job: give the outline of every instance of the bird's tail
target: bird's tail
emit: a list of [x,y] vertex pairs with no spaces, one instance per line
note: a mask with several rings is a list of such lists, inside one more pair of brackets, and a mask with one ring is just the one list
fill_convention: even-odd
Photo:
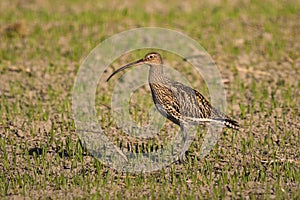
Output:
[[223,123],[226,127],[231,128],[237,130],[239,130],[240,127],[237,121],[227,118],[225,119],[218,119],[223,122]]
[[237,121],[233,120],[229,118],[199,118],[185,117],[184,119],[188,122],[201,123],[205,123],[210,122],[218,124],[222,124],[228,128],[231,128],[239,131],[240,127]]

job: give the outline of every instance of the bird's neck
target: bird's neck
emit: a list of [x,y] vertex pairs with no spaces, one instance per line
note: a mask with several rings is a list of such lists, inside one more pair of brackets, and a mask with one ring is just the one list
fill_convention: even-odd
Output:
[[163,72],[163,66],[161,65],[151,65],[150,68],[149,73],[149,75],[148,79],[150,84],[153,83],[158,83],[163,82],[165,78]]

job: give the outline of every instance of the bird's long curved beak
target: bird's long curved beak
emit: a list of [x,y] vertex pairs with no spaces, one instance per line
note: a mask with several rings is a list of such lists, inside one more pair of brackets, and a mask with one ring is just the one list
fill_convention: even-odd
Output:
[[144,63],[144,59],[139,59],[141,60],[138,60],[134,62],[128,64],[118,69],[111,74],[106,81],[108,82],[114,75],[123,70],[127,68],[139,65]]

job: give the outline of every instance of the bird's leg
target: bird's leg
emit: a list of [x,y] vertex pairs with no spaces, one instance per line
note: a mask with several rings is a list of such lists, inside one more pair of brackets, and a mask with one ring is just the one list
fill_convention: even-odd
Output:
[[194,139],[194,131],[191,132],[193,133],[189,133],[190,127],[189,125],[183,125],[183,123],[180,127],[182,136],[183,138],[184,143],[183,148],[181,151],[180,156],[179,154],[178,161],[181,162],[186,162],[186,159],[185,152],[188,151],[189,147],[193,141]]

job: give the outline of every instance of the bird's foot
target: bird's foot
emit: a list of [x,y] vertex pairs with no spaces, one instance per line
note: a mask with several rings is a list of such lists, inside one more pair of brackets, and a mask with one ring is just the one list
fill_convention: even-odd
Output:
[[175,159],[177,160],[174,160],[172,164],[187,164],[188,162],[187,158],[186,157],[185,152],[184,152],[180,153],[180,155]]

